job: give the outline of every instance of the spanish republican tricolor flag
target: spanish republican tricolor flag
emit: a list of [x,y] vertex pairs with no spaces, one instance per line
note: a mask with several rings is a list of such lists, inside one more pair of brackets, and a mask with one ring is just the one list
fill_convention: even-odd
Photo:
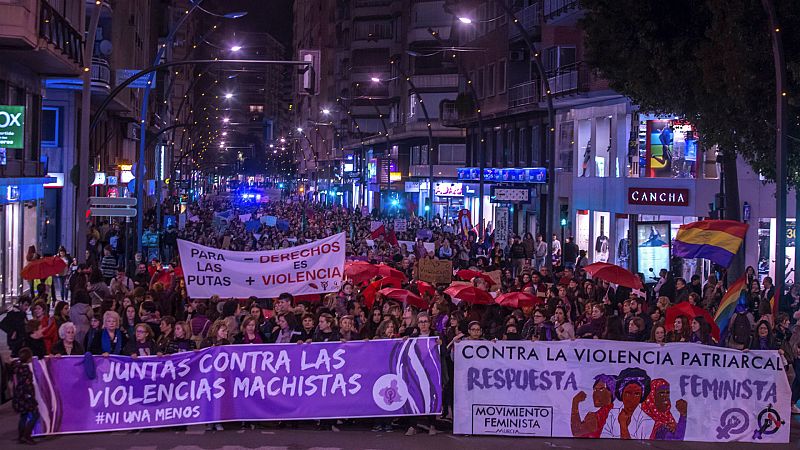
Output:
[[746,235],[749,226],[745,223],[729,220],[708,220],[691,223],[681,226],[673,243],[673,255],[688,258],[703,258],[708,259],[724,267],[729,267],[734,256],[738,251]]

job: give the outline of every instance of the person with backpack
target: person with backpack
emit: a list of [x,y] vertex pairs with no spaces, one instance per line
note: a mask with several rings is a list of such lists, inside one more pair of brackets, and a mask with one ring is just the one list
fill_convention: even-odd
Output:
[[723,340],[725,347],[741,350],[750,348],[755,320],[752,314],[745,305],[737,305],[736,311],[730,321],[726,332],[726,336]]
[[191,320],[189,321],[192,332],[191,338],[196,344],[198,348],[207,335],[212,323],[208,318],[206,314],[207,312],[207,308],[205,304],[200,303],[195,308],[195,313]]

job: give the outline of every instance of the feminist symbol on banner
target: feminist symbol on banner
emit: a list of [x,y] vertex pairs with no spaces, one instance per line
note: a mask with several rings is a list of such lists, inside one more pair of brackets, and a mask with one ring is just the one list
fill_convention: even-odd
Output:
[[720,426],[716,428],[717,434],[717,439],[730,439],[734,435],[741,434],[749,428],[749,417],[747,412],[740,408],[731,408],[723,412],[723,413],[720,417]]
[[774,409],[772,404],[770,404],[757,415],[757,428],[753,434],[753,439],[762,439],[764,435],[771,435],[777,433],[778,431],[785,422],[781,418],[778,412]]

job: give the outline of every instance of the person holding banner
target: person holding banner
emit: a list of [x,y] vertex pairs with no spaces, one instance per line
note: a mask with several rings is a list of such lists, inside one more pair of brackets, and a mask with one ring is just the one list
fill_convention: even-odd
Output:
[[123,351],[123,355],[128,355],[135,358],[139,356],[149,356],[157,354],[157,347],[154,340],[152,338],[152,330],[146,323],[139,323],[134,328],[133,338],[129,339]]
[[103,315],[103,328],[97,333],[93,334],[92,342],[89,342],[88,351],[95,355],[121,355],[125,346],[125,339],[123,333],[119,328],[120,322],[119,314],[115,311],[106,311]]

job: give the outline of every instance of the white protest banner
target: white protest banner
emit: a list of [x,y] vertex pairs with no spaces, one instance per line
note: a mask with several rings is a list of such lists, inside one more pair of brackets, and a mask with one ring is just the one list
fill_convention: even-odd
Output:
[[455,345],[454,433],[543,437],[567,437],[719,442],[738,441],[761,443],[788,443],[790,434],[790,389],[781,355],[776,351],[743,351],[688,343],[659,344],[594,340],[558,341],[554,342],[504,341],[495,342],[464,340]]
[[345,254],[345,232],[300,246],[271,251],[249,252],[226,251],[203,246],[183,240],[177,240],[189,297],[208,298],[215,294],[221,297],[245,298],[255,296],[260,298],[275,297],[284,292],[296,295],[336,292],[342,283]]

